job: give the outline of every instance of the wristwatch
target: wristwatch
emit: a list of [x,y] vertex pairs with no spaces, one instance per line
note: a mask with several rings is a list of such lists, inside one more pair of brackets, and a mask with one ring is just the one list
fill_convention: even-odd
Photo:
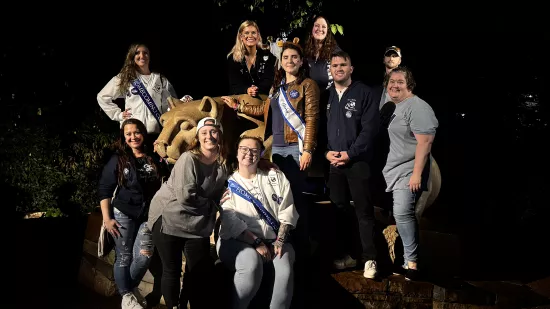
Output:
[[262,239],[258,237],[254,240],[254,241],[252,245],[255,249],[256,248],[261,244],[263,243]]

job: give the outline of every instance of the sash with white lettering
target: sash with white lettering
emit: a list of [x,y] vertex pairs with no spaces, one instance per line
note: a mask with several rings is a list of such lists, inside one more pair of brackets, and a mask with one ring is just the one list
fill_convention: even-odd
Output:
[[247,201],[252,203],[260,215],[273,229],[276,235],[278,233],[279,228],[280,224],[271,214],[268,210],[266,210],[262,203],[236,182],[233,180],[229,180],[228,183],[230,191],[236,194]]
[[160,120],[161,114],[156,105],[154,101],[145,87],[141,81],[138,78],[133,81],[132,80],[132,84],[137,90],[139,95],[149,110],[154,116],[158,123],[161,129],[162,129],[163,125],[162,127]]
[[289,101],[285,90],[283,86],[284,79],[280,88],[279,87],[280,94],[278,99],[279,105],[283,118],[292,130],[297,134],[299,143],[299,152],[301,157],[303,150],[303,141],[305,133],[305,123]]

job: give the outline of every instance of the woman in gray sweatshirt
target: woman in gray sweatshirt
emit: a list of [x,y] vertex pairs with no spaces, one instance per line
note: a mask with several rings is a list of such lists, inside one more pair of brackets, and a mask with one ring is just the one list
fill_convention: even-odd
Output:
[[[162,260],[163,270],[161,285],[161,290],[168,308],[177,308],[180,301],[180,279],[182,264],[182,252],[186,259],[186,280],[189,284],[190,305],[194,308],[214,308],[212,302],[213,298],[209,294],[212,288],[214,265],[210,255],[210,242],[209,238],[214,228],[218,204],[224,190],[226,181],[229,175],[226,163],[226,153],[223,146],[223,129],[220,123],[215,118],[207,117],[199,121],[194,145],[177,160],[171,172],[170,178],[164,183],[154,197],[151,203],[148,222],[153,228],[153,242]],[[181,304],[182,308],[187,304]]]

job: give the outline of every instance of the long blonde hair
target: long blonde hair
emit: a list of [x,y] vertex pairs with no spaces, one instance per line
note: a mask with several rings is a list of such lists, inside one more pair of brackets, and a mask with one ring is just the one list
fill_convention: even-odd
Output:
[[233,60],[236,62],[241,62],[246,54],[247,50],[244,44],[241,39],[242,32],[244,31],[244,28],[251,26],[255,27],[258,33],[258,41],[257,46],[256,44],[257,49],[262,49],[262,44],[263,46],[260,30],[258,26],[255,22],[250,20],[245,20],[240,26],[236,38],[235,44],[227,56],[229,58],[233,53]]
[[150,51],[148,47],[144,44],[140,43],[135,43],[130,46],[126,55],[125,61],[123,66],[119,74],[120,80],[119,89],[120,95],[125,95],[125,92],[129,87],[132,81],[138,77],[137,73],[139,68],[135,62],[135,55],[139,47],[145,47],[150,55]]
[[[217,162],[222,165],[226,163],[227,157],[227,148],[225,144],[223,132],[218,128],[219,135],[218,144],[218,155]],[[192,142],[189,144],[186,150],[199,157],[202,156],[201,145],[199,141],[198,135],[196,135]]]

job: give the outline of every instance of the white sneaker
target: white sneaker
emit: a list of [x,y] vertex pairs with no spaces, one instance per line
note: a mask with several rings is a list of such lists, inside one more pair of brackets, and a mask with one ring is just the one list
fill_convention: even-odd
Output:
[[137,288],[134,288],[133,293],[135,296],[138,302],[142,307],[146,308],[147,306],[147,301],[145,297],[144,297],[139,289],[139,287],[135,287]]
[[357,263],[356,260],[355,260],[348,255],[342,259],[335,260],[334,263],[334,267],[339,270],[356,267]]
[[144,309],[144,307],[140,305],[136,297],[133,293],[129,292],[131,293],[127,293],[123,296],[122,301],[121,308],[124,309]]
[[364,277],[370,279],[374,279],[377,273],[377,268],[376,261],[372,260],[370,260],[365,263],[364,272]]

